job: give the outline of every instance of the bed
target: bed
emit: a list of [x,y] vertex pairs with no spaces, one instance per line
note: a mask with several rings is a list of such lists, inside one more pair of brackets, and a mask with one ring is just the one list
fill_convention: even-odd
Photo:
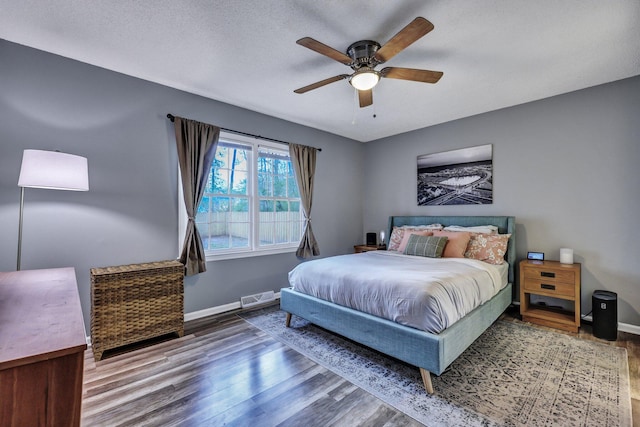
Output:
[[508,283],[494,296],[439,333],[431,333],[305,294],[290,288],[282,288],[280,305],[282,310],[287,313],[286,323],[289,328],[292,313],[312,323],[419,368],[425,388],[428,393],[434,392],[430,374],[439,375],[499,317],[512,302],[516,260],[515,249],[515,218],[511,216],[391,216],[388,224],[387,243],[394,227],[423,225],[437,223],[447,226],[455,225],[468,227],[486,225],[493,225],[497,227],[500,234],[511,234],[505,256],[508,266]]

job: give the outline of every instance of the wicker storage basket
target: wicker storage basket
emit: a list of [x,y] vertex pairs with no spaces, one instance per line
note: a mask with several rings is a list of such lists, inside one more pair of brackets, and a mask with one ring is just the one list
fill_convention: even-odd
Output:
[[90,269],[91,281],[91,334],[94,357],[96,361],[101,359],[104,351],[170,333],[176,333],[181,337],[184,333],[184,302],[183,287],[184,265],[177,261],[156,262]]

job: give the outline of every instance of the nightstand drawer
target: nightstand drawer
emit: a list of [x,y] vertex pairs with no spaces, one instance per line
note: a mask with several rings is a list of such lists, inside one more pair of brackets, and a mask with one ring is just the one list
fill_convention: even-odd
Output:
[[571,297],[575,297],[575,283],[563,283],[555,281],[535,278],[536,279],[527,279],[525,276],[524,287],[525,292],[534,292],[542,295]]
[[532,280],[542,281],[555,284],[558,283],[564,283],[573,285],[575,282],[575,275],[573,270],[547,269],[537,269],[527,268],[525,271],[525,280],[531,279]]

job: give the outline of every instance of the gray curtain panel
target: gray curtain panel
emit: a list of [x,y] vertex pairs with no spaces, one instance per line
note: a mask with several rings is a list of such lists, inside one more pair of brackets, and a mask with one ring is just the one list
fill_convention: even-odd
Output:
[[313,186],[315,170],[317,149],[316,148],[295,144],[289,144],[289,149],[291,160],[293,165],[300,194],[303,211],[305,219],[305,226],[303,235],[299,246],[296,252],[298,258],[304,259],[320,255],[319,247],[312,230],[311,221],[311,215],[313,192]]
[[195,214],[203,195],[212,161],[215,154],[221,128],[215,126],[175,116],[174,122],[178,157],[183,189],[184,199],[188,220],[184,242],[180,260],[185,266],[185,274],[189,276],[206,271],[206,258],[201,238],[195,223]]

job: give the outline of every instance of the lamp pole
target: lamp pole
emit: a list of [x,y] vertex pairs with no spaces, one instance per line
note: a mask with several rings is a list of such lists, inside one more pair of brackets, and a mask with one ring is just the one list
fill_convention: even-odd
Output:
[[23,216],[24,198],[24,187],[21,187],[20,205],[19,226],[18,238],[17,261],[17,271],[21,271],[21,257],[22,235]]

